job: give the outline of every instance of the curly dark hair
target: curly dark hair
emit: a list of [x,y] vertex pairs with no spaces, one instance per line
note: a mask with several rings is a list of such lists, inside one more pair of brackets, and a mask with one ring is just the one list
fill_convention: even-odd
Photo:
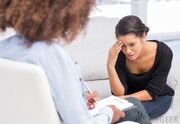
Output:
[[11,27],[13,28],[30,42],[33,43],[34,41],[41,40],[51,41],[52,39],[61,38],[65,39],[68,43],[68,41],[72,41],[75,37],[85,26],[88,20],[88,16],[93,5],[94,5],[95,1],[93,0],[0,0],[0,29],[1,31],[5,31],[7,27]]

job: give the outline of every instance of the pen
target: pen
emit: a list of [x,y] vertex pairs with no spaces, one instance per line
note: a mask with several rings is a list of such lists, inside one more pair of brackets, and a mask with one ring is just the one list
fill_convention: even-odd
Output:
[[98,97],[94,97],[95,95],[90,89],[86,83],[87,82],[83,81],[84,84],[89,93],[88,92],[89,96],[89,97],[86,96],[87,103],[88,109],[91,109],[95,108],[96,105],[95,105],[98,99],[96,98]]
[[85,81],[83,81],[84,84],[86,88],[89,92],[90,93],[92,93],[91,89],[88,87]]

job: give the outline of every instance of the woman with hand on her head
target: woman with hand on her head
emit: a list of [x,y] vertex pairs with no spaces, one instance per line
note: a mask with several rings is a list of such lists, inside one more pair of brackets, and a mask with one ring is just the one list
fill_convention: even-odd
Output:
[[110,82],[111,91],[115,95],[123,98],[134,97],[141,101],[147,112],[151,118],[156,118],[160,116],[166,112],[169,108],[171,104],[173,95],[175,91],[166,84],[167,78],[171,65],[173,54],[170,48],[165,44],[156,40],[147,40],[146,36],[149,30],[149,28],[145,26],[139,18],[135,16],[131,15],[125,17],[120,20],[116,26],[115,35],[116,33],[117,42],[110,48],[109,53],[107,65]]

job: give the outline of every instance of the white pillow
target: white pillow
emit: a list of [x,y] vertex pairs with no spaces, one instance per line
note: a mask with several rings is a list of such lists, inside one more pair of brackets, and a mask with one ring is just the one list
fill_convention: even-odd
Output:
[[92,17],[88,25],[85,33],[81,33],[75,40],[71,45],[67,45],[65,48],[78,63],[80,66],[85,80],[90,80],[105,79],[109,76],[107,74],[107,70],[106,66],[108,53],[109,49],[115,41],[115,26],[117,23],[118,19],[114,19],[103,17],[94,17],[93,19]]

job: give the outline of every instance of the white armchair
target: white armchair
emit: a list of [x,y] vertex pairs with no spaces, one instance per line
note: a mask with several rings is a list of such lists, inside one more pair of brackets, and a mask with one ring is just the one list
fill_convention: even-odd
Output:
[[37,66],[23,63],[10,61],[11,60],[0,59],[0,124],[60,124],[58,115],[57,114],[51,95],[48,84],[47,79],[44,72],[38,67]]

